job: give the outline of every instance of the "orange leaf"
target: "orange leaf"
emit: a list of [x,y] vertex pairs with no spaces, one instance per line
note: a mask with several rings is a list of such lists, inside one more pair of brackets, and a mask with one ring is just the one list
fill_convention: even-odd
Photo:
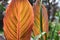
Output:
[[30,40],[31,34],[32,29],[34,21],[34,14],[33,16],[34,12],[33,14],[33,9],[29,2],[28,1],[28,0],[23,1],[17,0],[12,0],[8,7],[7,7],[6,11],[6,15],[5,15],[3,20],[4,24],[4,29],[3,27],[4,31],[4,32],[6,40]]
[[[37,0],[34,4],[33,9],[34,7],[34,24],[33,31],[35,36],[39,34],[40,34],[40,3],[39,5],[40,1],[41,0]],[[42,29],[43,27],[43,32],[48,32],[48,18],[47,11],[44,5],[42,5],[42,27],[43,25]]]

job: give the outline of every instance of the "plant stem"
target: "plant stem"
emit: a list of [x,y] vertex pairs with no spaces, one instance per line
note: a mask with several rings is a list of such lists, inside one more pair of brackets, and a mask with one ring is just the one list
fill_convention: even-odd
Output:
[[[43,31],[42,26],[42,0],[40,0],[40,33],[44,32]],[[41,40],[43,40],[43,36],[42,35]]]

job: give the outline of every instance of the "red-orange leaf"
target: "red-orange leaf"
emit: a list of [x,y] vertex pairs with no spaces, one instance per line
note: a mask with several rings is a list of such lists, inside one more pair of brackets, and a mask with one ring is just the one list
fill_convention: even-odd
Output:
[[6,15],[5,15],[3,20],[4,24],[4,32],[6,40],[30,40],[31,35],[31,31],[33,30],[31,30],[33,26],[34,18],[33,11],[32,7],[28,1],[29,0],[23,0],[25,1],[21,0],[12,0],[8,7],[7,7],[6,11]]

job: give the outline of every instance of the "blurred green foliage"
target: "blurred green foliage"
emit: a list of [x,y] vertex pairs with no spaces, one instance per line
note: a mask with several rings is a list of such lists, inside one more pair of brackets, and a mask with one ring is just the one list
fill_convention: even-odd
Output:
[[4,11],[5,9],[5,7],[4,6],[0,4],[0,11]]
[[0,33],[4,30],[2,29],[3,27],[3,14],[2,14],[4,10],[5,12],[5,7],[1,4],[0,5]]

